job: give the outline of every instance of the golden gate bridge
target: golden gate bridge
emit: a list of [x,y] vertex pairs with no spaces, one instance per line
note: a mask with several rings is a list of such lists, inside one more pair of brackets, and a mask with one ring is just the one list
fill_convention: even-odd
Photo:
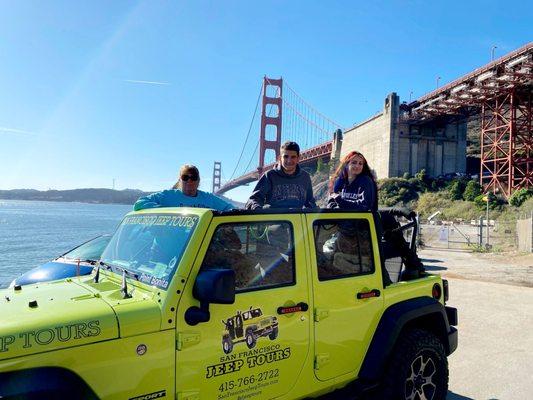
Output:
[[[472,72],[413,101],[401,105],[396,122],[411,125],[427,124],[443,118],[469,118],[477,114],[481,120],[479,132],[481,147],[480,171],[479,178],[485,192],[498,192],[507,197],[514,191],[520,188],[533,186],[533,138],[532,111],[533,89],[533,42],[528,44]],[[222,163],[215,161],[213,173],[213,192],[219,194],[257,180],[261,174],[275,165],[281,143],[287,140],[297,141],[302,149],[301,162],[304,166],[314,163],[319,159],[328,160],[336,153],[337,157],[352,150],[341,145],[343,130],[340,124],[320,112],[306,101],[282,79],[264,77],[254,113],[240,155],[229,179],[222,183]],[[254,132],[260,132],[254,141],[252,136]]]

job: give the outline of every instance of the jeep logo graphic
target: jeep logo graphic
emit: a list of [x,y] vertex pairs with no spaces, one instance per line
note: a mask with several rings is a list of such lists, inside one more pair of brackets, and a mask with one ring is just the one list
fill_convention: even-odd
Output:
[[166,390],[162,390],[162,391],[155,392],[148,394],[143,395],[131,398],[128,400],[148,400],[155,399],[163,397],[166,397]]
[[[97,336],[101,333],[101,329],[99,326],[100,320],[94,320],[86,323],[84,322],[50,328],[46,328],[34,331],[28,331],[20,333],[17,338],[23,342],[22,349],[30,348],[34,345],[48,345],[54,341],[67,342],[73,339],[80,339],[88,337]],[[9,346],[17,341],[16,335],[8,335],[6,336],[0,337],[0,352],[4,352],[9,351]]]
[[251,306],[247,311],[239,311],[234,315],[222,321],[225,328],[222,337],[222,349],[226,355],[231,353],[235,344],[240,343],[245,343],[250,350],[255,347],[258,339],[267,337],[272,341],[278,337],[279,328],[278,327],[278,320],[276,316],[265,316],[260,308],[254,308]]

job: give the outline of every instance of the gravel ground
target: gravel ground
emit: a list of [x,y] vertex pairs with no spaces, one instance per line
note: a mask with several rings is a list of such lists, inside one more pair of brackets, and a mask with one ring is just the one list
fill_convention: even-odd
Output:
[[450,374],[448,400],[523,400],[533,398],[533,358],[531,357],[533,349],[533,290],[529,287],[453,278],[449,279],[450,293],[449,305],[458,308],[458,318],[459,342],[457,350],[449,357],[449,366]]
[[[533,356],[533,254],[513,253],[498,254],[465,252],[460,250],[427,248],[418,252],[428,271],[440,274],[449,280],[450,292],[449,305],[458,309],[459,321],[459,344],[457,349],[449,358],[450,379],[447,400],[520,400],[533,398]],[[323,400],[346,400],[355,398],[342,391],[338,391],[328,396],[323,396]]]
[[533,287],[533,254],[513,253],[504,253],[500,254],[486,253],[473,253],[460,250],[430,248],[426,248],[419,251],[419,255],[428,271],[438,273],[447,278],[463,279],[498,283],[519,286]]
[[449,279],[450,289],[450,305],[458,308],[459,318],[459,345],[457,351],[449,357],[450,375],[450,385],[447,399],[457,400],[484,399],[490,400],[519,399],[533,399],[533,382],[531,378],[533,371],[533,284],[533,254],[515,253],[472,253],[459,250],[427,248],[418,252],[428,270]]

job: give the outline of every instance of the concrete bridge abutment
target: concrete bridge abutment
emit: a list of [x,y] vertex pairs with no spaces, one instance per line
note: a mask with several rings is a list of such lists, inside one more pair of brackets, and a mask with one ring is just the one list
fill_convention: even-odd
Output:
[[453,117],[441,117],[428,121],[418,122],[403,118],[399,96],[395,93],[391,93],[385,98],[382,111],[358,124],[344,131],[340,155],[341,157],[354,150],[361,152],[367,160],[371,168],[375,170],[378,178],[385,178],[402,176],[406,173],[413,175],[425,168],[428,175],[435,176],[456,172],[466,173],[466,144],[467,122],[465,118]]

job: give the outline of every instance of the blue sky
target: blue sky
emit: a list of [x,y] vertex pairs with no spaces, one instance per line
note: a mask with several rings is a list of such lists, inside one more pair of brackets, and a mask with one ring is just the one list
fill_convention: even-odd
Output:
[[[86,187],[111,187],[115,178],[117,189],[159,190],[173,185],[180,165],[189,162],[200,166],[203,190],[210,190],[213,161],[222,161],[223,174],[228,179],[235,166],[248,129],[263,76],[282,77],[299,94],[327,116],[347,127],[379,111],[387,93],[394,91],[407,101],[412,90],[413,99],[435,89],[437,75],[442,85],[490,61],[491,46],[496,45],[495,55],[501,56],[533,40],[533,7],[523,4],[511,13],[508,2],[474,1],[377,1],[373,2],[337,1],[14,1],[0,0],[0,188],[68,189]],[[230,196],[242,201],[251,188],[229,192]],[[252,132],[254,142],[259,132]]]

